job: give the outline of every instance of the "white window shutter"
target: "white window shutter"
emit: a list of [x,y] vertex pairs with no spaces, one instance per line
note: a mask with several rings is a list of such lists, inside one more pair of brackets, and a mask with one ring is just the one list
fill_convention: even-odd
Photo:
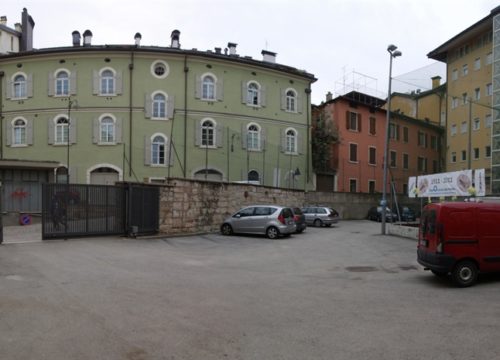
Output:
[[54,96],[55,92],[55,78],[53,74],[54,73],[49,73],[48,76],[48,96]]
[[33,121],[32,119],[28,119],[27,121],[26,128],[26,137],[27,145],[33,145]]
[[297,111],[298,113],[302,113],[303,111],[302,96],[298,95],[297,94],[296,101]]
[[115,143],[121,143],[123,142],[122,137],[123,120],[122,118],[118,118],[116,119],[115,128]]
[[260,91],[260,106],[265,107],[266,107],[267,103],[267,90],[265,86],[261,86]]
[[76,144],[77,134],[77,119],[72,117],[70,120],[69,136],[70,144]]
[[93,83],[92,89],[93,87],[93,95],[98,95],[100,92],[100,78],[99,73],[97,70],[93,70],[93,75],[92,79]]
[[223,81],[222,79],[219,79],[216,84],[216,92],[217,100],[219,101],[223,101],[224,86]]
[[77,74],[76,70],[73,70],[70,74],[69,78],[70,84],[70,94],[72,95],[76,95],[77,93]]
[[282,129],[281,132],[280,140],[281,148],[281,152],[286,152],[286,134],[285,129]]
[[151,96],[151,94],[145,94],[145,102],[144,106],[145,116],[147,118],[151,118],[152,116],[152,108],[153,104]]
[[167,118],[169,119],[173,119],[174,115],[175,99],[173,95],[169,95],[167,101]]
[[243,104],[247,104],[247,86],[246,82],[242,82],[242,95],[241,93],[242,97],[242,102]]
[[147,136],[145,136],[144,141],[144,149],[145,161],[145,165],[151,165],[151,139]]
[[93,123],[93,143],[96,144],[99,142],[100,136],[100,122],[98,118],[94,118]]
[[123,78],[122,71],[117,71],[115,76],[116,80],[115,87],[116,85],[115,94],[117,95],[121,95],[123,92]]
[[10,122],[5,122],[4,125],[4,130],[6,134],[6,144],[7,146],[11,146],[12,142],[12,134],[13,130],[12,123]]
[[263,127],[260,132],[260,149],[261,151],[265,150],[266,136],[266,131]]
[[216,127],[216,146],[220,148],[221,147],[223,147],[223,137],[224,129],[222,125],[221,124],[217,124]]
[[201,123],[197,121],[196,120],[194,124],[195,126],[195,146],[201,146],[201,135],[202,137]]
[[201,76],[196,75],[195,78],[195,98],[197,99],[201,99],[202,91],[202,81]]
[[12,98],[13,82],[14,81],[6,81],[5,84],[5,89],[6,99],[10,99]]
[[247,149],[247,136],[248,132],[247,128],[245,124],[242,125],[241,135],[241,139],[242,149]]
[[281,110],[286,110],[286,93],[285,89],[281,89]]
[[55,140],[55,127],[54,120],[51,118],[49,118],[48,121],[48,144],[54,144]]
[[302,136],[301,134],[298,130],[296,133],[296,143],[297,149],[296,149],[298,154],[302,154],[305,152],[303,151]]
[[27,86],[27,97],[33,97],[33,76],[32,74],[28,74],[26,86]]
[[173,144],[168,143],[167,145],[166,143],[167,149],[167,159],[169,167],[174,165],[174,159],[175,155],[173,149]]

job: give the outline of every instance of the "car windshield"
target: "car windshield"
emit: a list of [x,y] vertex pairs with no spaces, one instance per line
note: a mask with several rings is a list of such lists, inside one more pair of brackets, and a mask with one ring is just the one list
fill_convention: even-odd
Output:
[[281,213],[282,216],[283,214],[283,217],[288,218],[293,217],[293,214],[291,209],[289,208],[284,208]]

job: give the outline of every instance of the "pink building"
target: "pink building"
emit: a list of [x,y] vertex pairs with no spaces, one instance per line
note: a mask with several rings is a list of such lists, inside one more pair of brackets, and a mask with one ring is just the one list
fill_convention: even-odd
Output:
[[[320,148],[313,138],[313,158],[316,160],[317,191],[328,191],[372,193],[382,192],[384,144],[385,140],[386,120],[385,100],[357,92],[352,92],[334,99],[328,93],[326,102],[313,108],[313,137],[323,129],[332,134],[333,140],[325,154],[314,154]],[[408,177],[423,174],[441,172],[442,166],[440,161],[443,128],[433,123],[415,119],[398,113],[392,113],[389,131],[390,137],[388,150],[388,175],[387,192],[391,191],[388,184],[392,183],[396,192],[407,194]]]

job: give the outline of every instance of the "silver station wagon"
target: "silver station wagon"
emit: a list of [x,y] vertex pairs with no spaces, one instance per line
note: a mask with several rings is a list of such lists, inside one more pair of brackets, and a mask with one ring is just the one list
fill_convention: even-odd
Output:
[[293,212],[289,207],[285,207],[273,205],[255,205],[242,208],[229,218],[225,219],[221,226],[221,233],[225,235],[230,235],[234,233],[259,234],[264,234],[271,239],[276,239],[280,236],[287,236],[295,232],[296,228]]

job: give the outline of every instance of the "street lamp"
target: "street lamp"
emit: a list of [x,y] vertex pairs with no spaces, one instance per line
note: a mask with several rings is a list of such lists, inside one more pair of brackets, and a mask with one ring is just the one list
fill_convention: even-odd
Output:
[[381,230],[382,235],[386,235],[386,212],[387,204],[386,193],[387,193],[386,189],[388,166],[388,153],[389,139],[391,96],[392,70],[392,62],[393,58],[397,57],[402,55],[401,51],[396,50],[398,47],[392,44],[386,48],[390,55],[389,80],[388,89],[388,95],[386,117],[386,122],[385,137],[384,146],[383,169],[382,199],[381,202],[382,211]]

